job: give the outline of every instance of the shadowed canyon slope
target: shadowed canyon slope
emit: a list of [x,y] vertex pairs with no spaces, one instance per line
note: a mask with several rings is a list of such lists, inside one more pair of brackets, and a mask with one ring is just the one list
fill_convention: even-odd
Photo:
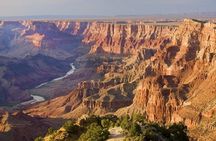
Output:
[[39,83],[40,83],[46,80],[47,81],[60,75],[63,75],[69,67],[67,63],[53,58],[41,55],[37,54],[39,55],[33,56],[29,56],[24,59],[20,60],[18,60],[15,58],[0,57],[0,92],[1,96],[0,101],[1,105],[8,104],[13,104],[20,103],[21,101],[30,99],[30,96],[28,90],[32,88]]
[[[53,126],[53,124],[52,120],[46,119],[45,119],[38,117],[32,117],[25,114],[19,111],[19,112],[10,113],[0,109],[1,116],[0,117],[0,140],[2,141],[6,141],[10,140],[11,141],[30,141],[34,140],[37,136],[45,133],[50,126]],[[55,124],[59,122],[57,120],[53,120],[55,123]]]
[[[133,23],[127,22],[123,23],[103,22],[97,22],[47,21],[1,22],[0,34],[1,38],[0,54],[6,56],[22,58],[27,53],[32,56],[39,54],[62,60],[72,58],[78,69],[76,73],[64,80],[64,84],[76,82],[71,90],[67,95],[55,98],[26,108],[24,113],[34,116],[66,118],[75,118],[87,113],[101,114],[114,113],[118,115],[129,114],[136,112],[142,113],[149,121],[167,122],[165,123],[183,121],[190,129],[191,135],[204,140],[205,139],[213,140],[215,131],[216,133],[214,120],[216,117],[215,111],[216,89],[216,24],[187,19],[178,24],[157,24],[137,22]],[[75,81],[87,73],[88,75],[78,81]]]

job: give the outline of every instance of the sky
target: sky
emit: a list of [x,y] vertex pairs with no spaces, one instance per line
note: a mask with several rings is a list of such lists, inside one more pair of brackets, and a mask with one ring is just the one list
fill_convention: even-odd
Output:
[[185,13],[208,12],[216,12],[216,0],[0,0],[0,16],[23,16],[46,15],[91,15],[105,16],[128,15],[141,15],[162,14],[168,14]]

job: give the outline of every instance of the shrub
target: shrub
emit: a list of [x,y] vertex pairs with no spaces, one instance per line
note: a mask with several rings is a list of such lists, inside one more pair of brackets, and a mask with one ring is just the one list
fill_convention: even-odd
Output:
[[133,114],[132,117],[131,117],[133,122],[137,122],[143,124],[146,122],[145,116],[138,113],[139,114]]
[[175,141],[189,141],[189,137],[187,135],[187,128],[184,124],[180,123],[179,124],[173,123],[175,124],[170,125],[168,129],[170,133],[170,140]]
[[43,137],[39,136],[40,137],[38,137],[33,141],[44,141]]
[[86,119],[84,119],[80,120],[80,126],[87,127],[93,123],[101,124],[101,118],[98,116],[93,115],[91,116]]
[[101,122],[102,127],[105,128],[109,128],[111,123],[112,122],[108,119],[102,119]]
[[104,141],[104,140],[108,139],[109,134],[108,130],[103,128],[99,125],[97,123],[93,123],[88,127],[87,131],[80,136],[79,141]]
[[86,130],[84,128],[74,124],[75,123],[71,121],[67,121],[64,125],[63,128],[66,130],[68,138],[70,138],[74,140],[74,139],[78,139],[82,133],[83,132]]
[[124,129],[128,130],[129,129],[131,124],[129,115],[127,115],[122,117],[121,116],[121,121],[120,126]]
[[137,123],[133,123],[130,128],[129,131],[129,135],[132,136],[139,136],[141,133],[141,128]]
[[49,128],[48,129],[46,135],[50,135],[54,133],[56,131],[51,127]]

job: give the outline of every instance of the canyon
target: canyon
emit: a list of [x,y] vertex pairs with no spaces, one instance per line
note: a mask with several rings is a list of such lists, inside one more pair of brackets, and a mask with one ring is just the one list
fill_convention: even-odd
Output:
[[[36,104],[25,106],[22,114],[31,117],[39,117],[43,119],[56,118],[67,119],[78,118],[84,114],[92,114],[103,115],[109,113],[121,115],[137,113],[141,113],[147,120],[162,123],[184,122],[188,127],[190,136],[195,139],[204,140],[214,140],[216,131],[215,129],[216,85],[216,24],[211,22],[186,19],[180,22],[152,23],[141,21],[68,21],[64,20],[60,21],[2,21],[0,24],[0,55],[4,58],[0,60],[0,81],[0,94],[10,98],[1,100],[5,103],[10,104],[16,101],[23,101],[31,99],[29,93],[36,94],[44,97],[48,100]],[[63,76],[70,68],[71,61],[77,70],[63,78],[36,88],[39,84],[52,80],[57,77]]]

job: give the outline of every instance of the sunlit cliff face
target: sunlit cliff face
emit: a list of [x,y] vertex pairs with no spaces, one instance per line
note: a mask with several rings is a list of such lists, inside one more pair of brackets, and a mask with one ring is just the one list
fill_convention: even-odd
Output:
[[[91,48],[86,54],[92,58],[86,58],[82,56],[76,63],[81,66],[83,62],[87,62],[87,67],[77,76],[85,75],[83,71],[92,66],[93,71],[84,72],[90,74],[100,74],[100,77],[92,78],[96,80],[80,81],[68,95],[38,104],[26,110],[31,115],[69,118],[78,117],[85,113],[104,114],[111,112],[118,115],[129,114],[136,112],[142,113],[148,120],[168,123],[181,121],[186,123],[191,128],[197,128],[206,129],[203,125],[213,126],[215,114],[215,88],[216,72],[215,66],[216,58],[216,25],[212,23],[208,23],[187,19],[176,25],[159,25],[139,23],[140,24],[126,23],[122,24],[118,23],[100,22],[73,22],[69,21],[41,22],[17,23],[1,23],[2,28],[9,24],[19,28],[12,32],[16,32],[16,36],[12,34],[11,38],[14,42],[25,43],[32,47],[36,47],[41,52],[50,50],[49,54],[61,50],[61,56],[73,55],[76,48],[72,51],[70,51],[71,44],[85,45]],[[59,58],[59,53],[55,57]],[[214,127],[209,129],[214,131]],[[107,60],[106,55],[110,57]]]

